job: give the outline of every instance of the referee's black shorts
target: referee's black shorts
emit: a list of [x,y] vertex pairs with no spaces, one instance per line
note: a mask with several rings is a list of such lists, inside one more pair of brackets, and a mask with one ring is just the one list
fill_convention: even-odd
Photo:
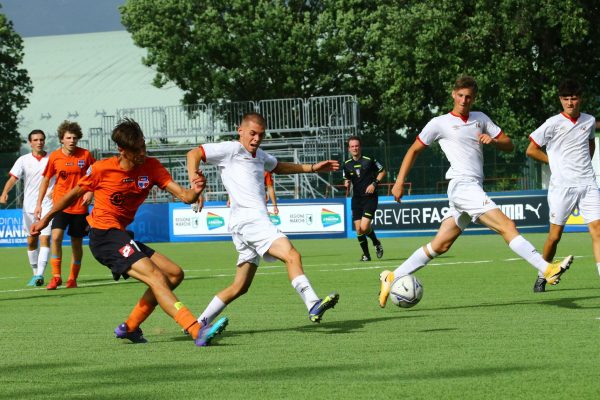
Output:
[[352,217],[353,221],[361,220],[363,218],[373,219],[378,205],[378,196],[362,196],[360,197],[354,196],[351,201]]
[[91,228],[89,232],[89,248],[95,258],[102,264],[108,267],[111,271],[114,279],[118,281],[122,275],[125,280],[129,277],[127,273],[134,263],[145,257],[150,258],[156,251],[142,243],[134,240],[132,235],[128,232],[117,229],[110,229],[106,230]]

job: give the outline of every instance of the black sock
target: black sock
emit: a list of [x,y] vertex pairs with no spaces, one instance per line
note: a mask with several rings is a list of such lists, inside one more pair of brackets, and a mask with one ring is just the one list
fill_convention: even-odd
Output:
[[380,243],[380,242],[376,236],[376,235],[373,229],[371,228],[370,232],[366,234],[372,241],[375,246],[379,245]]
[[364,235],[357,235],[357,238],[362,249],[364,255],[370,258],[370,255],[368,245],[367,237],[363,234]]

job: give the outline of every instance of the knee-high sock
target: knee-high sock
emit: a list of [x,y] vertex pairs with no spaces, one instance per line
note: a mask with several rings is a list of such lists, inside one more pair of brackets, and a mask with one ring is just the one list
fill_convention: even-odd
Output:
[[380,242],[377,237],[375,233],[375,232],[371,226],[370,232],[366,235],[373,241],[371,242],[375,245],[379,245],[380,243]]
[[38,249],[34,249],[36,250],[29,250],[27,251],[29,262],[31,266],[33,274],[33,275],[37,275],[37,271],[38,265],[37,267],[38,261]]
[[203,323],[210,324],[227,306],[218,296],[214,296],[210,303],[203,312],[198,318],[197,321],[202,324]]
[[509,244],[509,247],[517,254],[535,268],[539,271],[539,276],[543,276],[543,274],[548,266],[548,262],[544,260],[540,253],[536,250],[532,244],[523,237],[524,236],[519,235],[512,240]]
[[50,248],[48,247],[40,247],[39,252],[37,266],[37,271],[36,275],[41,276],[43,276],[47,265],[50,253]]
[[139,301],[133,309],[126,321],[127,326],[129,331],[132,332],[136,330],[150,315],[155,309],[156,305],[152,305],[148,303],[143,299],[140,299]]
[[308,279],[305,275],[300,275],[292,280],[291,284],[300,296],[305,304],[309,312],[313,305],[319,301],[319,298],[314,290],[311,285]]
[[[412,273],[418,270],[426,265],[434,258],[438,255],[431,247],[430,242],[426,246],[422,247],[413,252],[411,256],[393,272],[395,278],[407,275]],[[428,256],[424,248],[426,247],[428,251],[430,256]]]
[[357,238],[364,255],[368,257],[370,257],[367,238],[365,234],[361,235],[357,235]]
[[81,261],[79,260],[80,261],[73,260],[71,264],[69,279],[70,280],[76,280],[78,277],[80,271],[81,265]]

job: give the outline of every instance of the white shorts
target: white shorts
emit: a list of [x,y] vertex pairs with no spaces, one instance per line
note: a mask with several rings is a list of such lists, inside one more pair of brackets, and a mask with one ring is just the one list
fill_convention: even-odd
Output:
[[458,227],[463,230],[468,226],[470,222],[476,222],[480,216],[489,211],[499,208],[487,195],[484,191],[480,183],[476,180],[460,180],[452,179],[448,187],[449,209],[446,218],[453,217]]
[[572,212],[577,207],[586,224],[600,219],[600,193],[596,185],[592,185],[579,187],[563,187],[550,185],[548,193],[548,202],[550,214],[550,223],[557,225],[564,226]]
[[232,227],[231,231],[233,242],[239,254],[238,258],[237,265],[248,262],[259,266],[260,257],[263,257],[268,263],[277,260],[266,253],[269,249],[275,240],[286,236],[272,223],[268,217],[248,221],[238,222],[235,227]]
[[[23,231],[26,232],[26,235],[29,236],[30,228],[33,223],[37,221],[33,213],[23,212]],[[40,234],[42,236],[50,236],[51,232],[51,224],[50,224],[42,230]],[[50,210],[43,210],[43,214],[47,213]]]

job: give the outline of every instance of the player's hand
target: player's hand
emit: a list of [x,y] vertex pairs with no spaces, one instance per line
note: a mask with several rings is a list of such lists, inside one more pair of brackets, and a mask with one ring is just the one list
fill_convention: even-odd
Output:
[[401,203],[401,199],[403,195],[404,190],[404,186],[403,183],[397,182],[396,182],[393,187],[391,192],[395,200],[399,203]]
[[273,214],[277,215],[279,214],[279,210],[277,206],[278,205],[273,205]]
[[82,200],[81,204],[84,206],[87,206],[91,204],[93,197],[93,192],[87,192],[82,196]]
[[479,134],[479,136],[478,138],[480,143],[487,145],[490,144],[494,143],[494,139],[490,136],[487,134]]
[[41,216],[42,208],[41,206],[36,206],[35,210],[34,211],[34,217],[37,219],[35,220],[40,220]]
[[193,211],[196,213],[200,212],[203,208],[204,203],[204,199],[203,196],[200,196],[197,201],[197,202],[192,204],[191,206]]
[[371,184],[366,188],[365,193],[370,194],[374,193],[376,189],[375,186],[376,185]]
[[2,193],[4,194],[0,195],[0,204],[6,204],[8,200],[8,194],[6,194]]
[[326,160],[315,164],[313,164],[313,168],[314,172],[328,172],[337,171],[339,168],[339,162],[336,160]]
[[196,172],[196,176],[194,178],[191,183],[193,189],[195,193],[200,193],[205,190],[206,182],[206,178],[203,174],[201,170],[197,170]]
[[44,219],[36,222],[31,225],[29,235],[33,237],[35,237],[39,236],[42,230],[46,227],[48,223]]

